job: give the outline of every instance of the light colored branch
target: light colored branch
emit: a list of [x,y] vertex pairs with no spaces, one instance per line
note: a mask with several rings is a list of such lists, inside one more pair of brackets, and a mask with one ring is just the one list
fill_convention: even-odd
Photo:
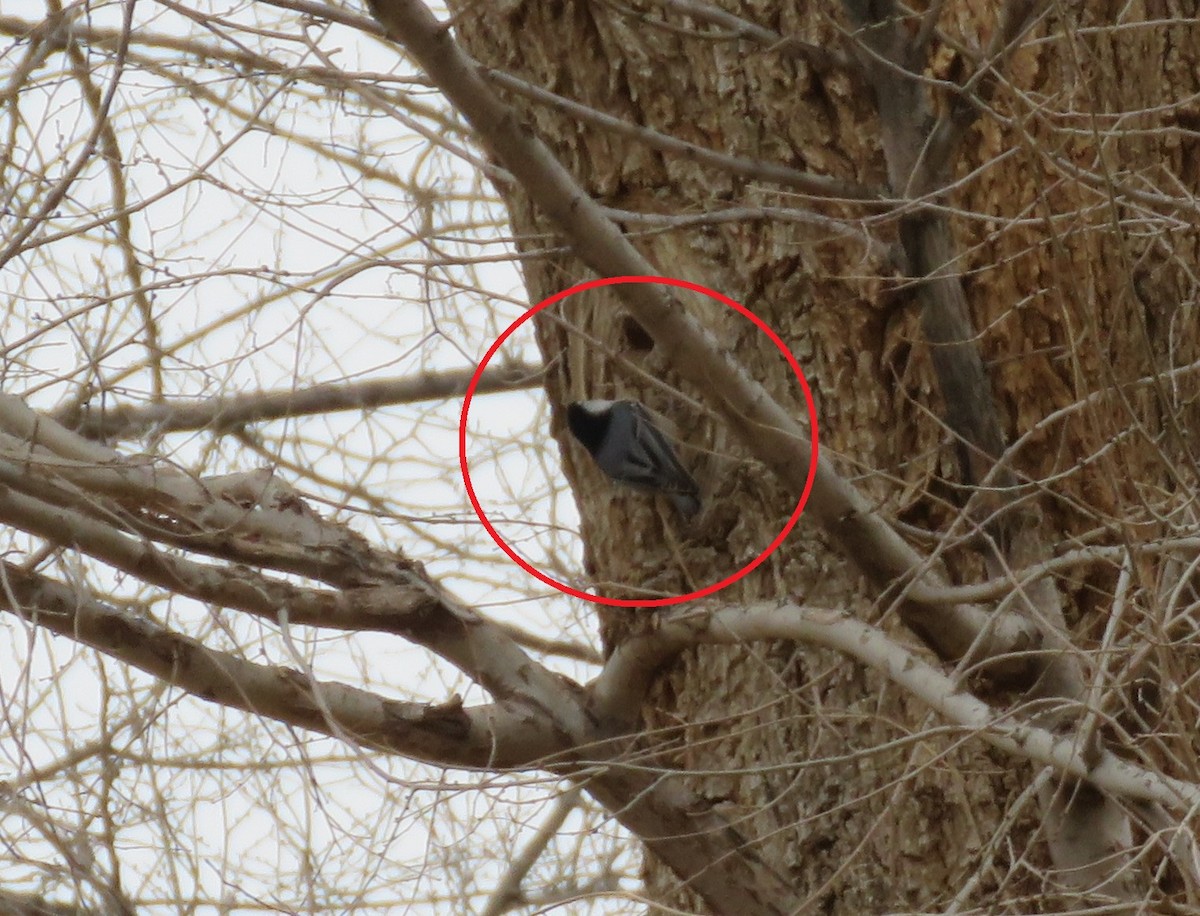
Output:
[[[103,96],[99,100],[95,113],[93,127],[75,159],[66,166],[58,180],[48,188],[35,212],[29,215],[19,214],[16,222],[24,226],[7,241],[0,253],[0,269],[23,248],[29,238],[40,229],[66,196],[75,180],[91,161],[106,125],[108,115],[124,69],[125,57],[132,28],[133,6],[127,6],[125,10],[111,78]],[[67,27],[61,22],[56,22],[54,28]]]
[[[278,624],[291,623],[346,630],[368,630],[393,633],[432,650],[500,698],[523,694],[548,714],[579,717],[573,704],[563,704],[560,679],[534,662],[502,628],[455,601],[426,580],[418,569],[393,556],[394,574],[374,588],[362,583],[357,587],[328,591],[304,588],[263,575],[243,564],[228,566],[201,563],[163,551],[149,540],[132,537],[112,526],[73,509],[50,504],[7,487],[0,487],[0,519],[59,546],[70,546],[140,580],[189,597],[249,613]],[[341,563],[354,567],[352,554],[344,554]],[[277,548],[272,544],[259,545],[265,555]],[[557,725],[566,731],[571,723],[558,720]],[[7,466],[0,462],[1,481]]]
[[[685,610],[660,614],[653,632],[629,640],[615,650],[601,675],[589,686],[597,710],[617,709],[634,700],[624,685],[639,678],[645,658],[686,645],[743,643],[760,640],[791,639],[836,650],[876,670],[952,722],[1008,754],[1052,767],[1062,775],[1073,776],[1113,796],[1157,803],[1177,812],[1200,805],[1200,786],[1134,765],[1105,750],[1092,759],[1076,734],[1063,735],[1023,722],[1018,712],[1000,712],[964,690],[961,684],[879,629],[840,611],[787,604],[760,604],[745,608],[727,608],[715,611]],[[658,650],[648,650],[645,644],[659,644]]]
[[570,659],[600,666],[603,660],[599,652],[589,645],[564,639],[548,638],[511,624],[499,623],[498,625],[504,633],[522,647],[538,654]]
[[561,829],[567,818],[578,805],[581,788],[574,786],[556,798],[547,817],[533,834],[508,862],[508,867],[501,877],[486,904],[480,911],[480,916],[500,916],[521,903],[523,896],[521,886],[529,872]]
[[254,545],[274,545],[268,553],[283,568],[312,576],[324,566],[331,572],[346,568],[346,551],[366,542],[347,528],[326,523],[303,505],[299,497],[267,470],[204,480],[142,460],[127,459],[120,453],[75,434],[45,416],[32,411],[19,397],[0,393],[0,477],[34,496],[87,511],[86,498],[60,499],[47,492],[62,489],[55,477],[94,494],[102,495],[143,515],[163,517],[158,535],[165,540],[170,534],[198,536],[191,549],[204,549],[204,536],[219,533],[243,535],[241,542],[227,541],[222,554],[228,556],[231,548],[240,546],[261,560],[263,552]]
[[[603,276],[653,275],[656,271],[546,148],[499,98],[449,32],[419,0],[374,0],[372,8],[392,36],[414,57],[567,239],[581,260]],[[623,284],[615,288],[626,308],[650,335],[682,377],[714,395],[712,404],[749,451],[769,466],[790,493],[798,498],[808,482],[813,445],[793,418],[721,348],[716,340],[664,287],[654,284]],[[867,499],[823,461],[818,459],[809,508],[840,546],[879,586],[891,587],[899,580],[942,586],[945,580],[890,527]],[[1021,621],[998,621],[978,607],[921,607],[918,588],[912,588],[901,611],[905,621],[945,657],[1000,655],[1029,648],[1036,637]],[[294,6],[284,0],[269,0],[279,6]]]
[[[395,633],[431,649],[499,697],[522,692],[548,712],[579,715],[572,705],[562,706],[559,679],[533,661],[504,630],[460,604],[430,582],[418,565],[397,554],[375,550],[365,539],[345,527],[327,522],[269,473],[237,475],[205,481],[149,465],[135,465],[116,452],[84,439],[35,413],[13,395],[0,396],[0,461],[0,518],[57,545],[74,547],[147,583],[278,622],[285,615],[290,622],[352,630],[364,629]],[[337,592],[308,589],[258,573],[249,564],[276,568],[339,585]],[[161,550],[151,539],[239,561],[233,566],[205,564]],[[123,497],[123,502],[107,502],[96,495]]]
[[342,630],[368,630],[404,633],[411,615],[422,615],[438,604],[426,588],[401,586],[377,590],[371,598],[356,594],[354,601],[348,600],[348,593],[302,588],[284,580],[274,579],[249,568],[199,563],[163,550],[147,539],[128,535],[112,521],[105,522],[77,510],[48,502],[17,490],[8,483],[7,464],[0,464],[0,513],[0,521],[44,539],[57,546],[68,546],[149,584],[164,587],[176,593],[275,621],[285,607],[291,622]]
[[313,682],[291,668],[254,664],[234,654],[208,648],[193,639],[171,631],[144,615],[116,609],[76,589],[5,562],[0,564],[0,606],[17,616],[73,640],[84,643],[203,699],[351,742],[443,766],[481,768],[527,767],[563,751],[563,737],[513,700],[492,705],[467,708],[455,699],[441,705],[400,702],[336,682]]
[[716,913],[744,916],[784,916],[792,911],[793,889],[785,877],[771,870],[723,815],[671,776],[621,762],[632,743],[613,736],[612,725],[583,712],[586,694],[564,678],[554,677],[554,697],[539,691],[535,672],[522,672],[531,681],[490,705],[466,708],[455,698],[441,705],[398,702],[341,683],[319,682],[291,668],[253,664],[234,654],[210,649],[193,639],[168,630],[147,616],[115,609],[78,590],[7,563],[0,563],[0,605],[25,620],[86,644],[206,700],[357,744],[446,767],[486,769],[544,768],[576,780],[711,902]]
[[[424,373],[420,375],[261,392],[223,397],[78,410],[74,405],[51,416],[54,420],[89,438],[106,440],[138,437],[149,432],[160,433],[209,429],[220,432],[252,423],[266,422],[285,418],[350,410],[363,410],[463,395],[474,369]],[[475,393],[479,394],[528,389],[541,385],[541,368],[533,365],[493,366],[484,372]]]

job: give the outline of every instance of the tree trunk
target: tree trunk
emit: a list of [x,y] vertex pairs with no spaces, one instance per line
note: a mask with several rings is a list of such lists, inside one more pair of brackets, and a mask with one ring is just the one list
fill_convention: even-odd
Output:
[[[618,212],[637,245],[662,274],[702,283],[740,301],[774,328],[798,359],[817,399],[822,452],[896,520],[940,534],[941,558],[958,582],[978,581],[992,572],[986,549],[963,521],[962,509],[987,468],[971,458],[989,451],[952,417],[961,392],[943,390],[913,277],[942,271],[964,295],[998,428],[1010,448],[1005,467],[1027,496],[1023,517],[1044,544],[1113,543],[1167,532],[1196,485],[1190,436],[1200,422],[1194,381],[1128,386],[1141,377],[1197,360],[1194,206],[1200,158],[1196,97],[1200,54],[1195,20],[1166,21],[1170,5],[1121,2],[1059,9],[1037,23],[988,89],[989,108],[967,129],[948,163],[952,263],[914,264],[897,208],[811,199],[756,175],[738,175],[583,121],[570,110],[510,97],[593,197]],[[688,653],[662,678],[645,712],[646,744],[660,765],[691,771],[693,788],[729,814],[760,856],[795,883],[812,912],[838,913],[988,909],[1026,911],[1064,908],[1046,839],[1037,769],[947,729],[918,701],[837,653],[781,643],[744,649],[707,647]],[[902,186],[886,110],[880,118],[850,23],[827,8],[744,3],[735,15],[795,41],[776,43],[701,19],[700,7],[568,3],[464,5],[454,26],[479,62],[622,120],[724,153],[843,180],[903,201],[928,190]],[[597,580],[673,594],[723,578],[769,543],[791,513],[792,504],[713,417],[694,409],[706,396],[680,382],[647,337],[603,291],[572,299],[539,325],[552,403],[591,397],[638,397],[688,430],[689,455],[711,504],[699,531],[683,532],[650,501],[616,498],[559,428],[567,469],[578,487],[589,563]],[[719,597],[730,603],[785,597],[879,621],[913,644],[892,609],[816,526],[803,521],[771,560]],[[923,72],[930,82],[908,81],[932,120],[957,102],[949,90],[1001,26],[991,4],[945,3]],[[687,304],[778,400],[803,419],[805,403],[772,345],[739,315],[697,296]],[[1075,644],[1091,649],[1104,634],[1117,568],[1094,567],[1057,582]],[[556,254],[525,261],[533,301],[586,278],[576,260]],[[517,189],[506,189],[514,228],[527,254],[554,246],[554,234]],[[703,911],[671,873],[647,861],[648,894],[666,906]],[[731,206],[748,210],[739,218],[671,228],[633,215],[717,215]],[[610,647],[652,611],[608,611],[602,624]],[[1139,657],[1142,672],[1180,664],[1179,649],[1163,643]],[[1153,597],[1160,569],[1148,560],[1135,568],[1136,586]],[[1162,755],[1192,751],[1185,737],[1160,741]],[[1120,662],[1108,672],[1117,688],[1136,676]],[[916,45],[923,21],[916,16],[899,31]]]

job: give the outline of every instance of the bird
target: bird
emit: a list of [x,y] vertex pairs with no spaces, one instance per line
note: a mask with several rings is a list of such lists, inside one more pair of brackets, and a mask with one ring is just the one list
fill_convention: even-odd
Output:
[[567,421],[570,431],[591,455],[603,472],[616,482],[642,491],[666,495],[684,519],[689,520],[701,510],[700,490],[696,482],[680,462],[671,443],[655,423],[646,407],[635,400],[587,400],[568,404]]

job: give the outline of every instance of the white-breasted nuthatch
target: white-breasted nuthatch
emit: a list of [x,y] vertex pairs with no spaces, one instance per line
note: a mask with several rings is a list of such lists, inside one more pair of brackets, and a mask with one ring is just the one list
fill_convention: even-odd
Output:
[[612,401],[589,400],[569,404],[567,408],[568,426],[574,436],[590,453],[602,471],[616,482],[647,492],[663,494],[669,498],[681,516],[688,520],[698,513],[701,507],[698,485],[680,462],[669,440],[656,425],[647,409],[635,400]]

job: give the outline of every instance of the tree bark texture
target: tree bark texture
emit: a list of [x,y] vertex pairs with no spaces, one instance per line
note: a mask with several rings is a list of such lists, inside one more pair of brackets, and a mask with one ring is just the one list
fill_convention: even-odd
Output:
[[[1200,190],[1200,28],[1168,3],[1105,2],[1053,8],[997,68],[997,82],[947,164],[948,192],[920,200],[949,212],[948,263],[913,265],[903,258],[902,207],[823,200],[670,153],[514,93],[508,96],[584,187],[604,205],[627,214],[623,226],[662,274],[702,283],[740,301],[772,326],[799,360],[817,400],[822,451],[897,521],[942,533],[955,523],[977,484],[935,374],[935,346],[906,273],[942,272],[960,285],[1003,437],[1004,463],[1047,544],[1110,543],[1167,531],[1196,488],[1196,381],[1134,383],[1198,359],[1195,208],[1186,202]],[[795,882],[816,913],[944,910],[961,893],[960,906],[1025,911],[1057,908],[1031,767],[943,729],[922,704],[835,653],[782,644],[763,648],[705,647],[687,654],[663,677],[644,713],[651,760],[692,772],[691,786],[733,816],[762,857]],[[877,107],[860,69],[718,27],[682,3],[518,2],[456,5],[454,27],[478,62],[615,117],[721,152],[850,182],[904,203],[913,195],[889,171]],[[686,430],[686,454],[712,504],[701,530],[684,535],[647,500],[617,497],[557,426],[566,466],[580,496],[589,568],[599,582],[671,593],[714,582],[751,559],[779,530],[793,507],[701,405],[705,394],[680,383],[645,335],[604,290],[572,298],[538,325],[552,403],[588,397],[638,397]],[[817,527],[802,521],[779,552],[720,597],[734,603],[778,596],[851,611],[917,641]],[[998,28],[996,4],[954,0],[944,5],[915,94],[925,97],[932,118],[956,101],[949,86]],[[703,296],[684,296],[685,303],[780,401],[803,418],[805,403],[772,345],[743,318]],[[725,2],[723,9],[778,34],[852,59],[858,46],[850,23],[831,4]],[[1058,582],[1073,640],[1086,650],[1103,634],[1117,572],[1102,566]],[[589,277],[571,257],[554,255],[527,260],[524,271],[533,301]],[[633,216],[710,216],[732,208],[792,208],[847,222],[854,233],[765,212],[679,228]],[[941,558],[958,582],[977,581],[988,572],[980,543],[962,523]],[[503,188],[521,247],[531,253],[558,242],[518,189]],[[648,893],[663,904],[702,911],[672,874],[647,862]],[[652,611],[607,611],[601,624],[610,647]],[[1148,650],[1142,668],[1196,667],[1174,647]],[[1194,720],[1160,742],[1163,757],[1189,750]],[[1161,573],[1157,560],[1136,568],[1137,588],[1153,596]],[[915,41],[923,20],[916,14],[901,26]]]

